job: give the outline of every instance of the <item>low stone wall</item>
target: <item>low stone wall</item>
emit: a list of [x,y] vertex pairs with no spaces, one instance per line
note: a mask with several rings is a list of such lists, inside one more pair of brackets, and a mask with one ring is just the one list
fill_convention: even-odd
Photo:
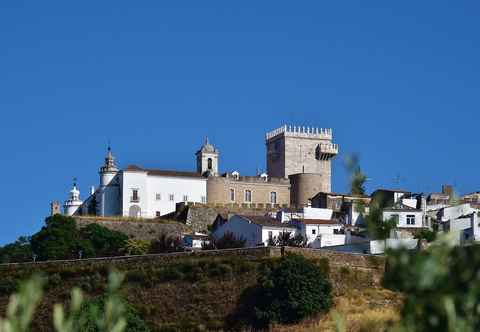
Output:
[[385,257],[363,254],[349,253],[333,251],[325,249],[296,248],[296,247],[284,247],[284,253],[291,253],[300,254],[308,258],[325,258],[329,259],[330,266],[337,267],[345,267],[369,269],[384,271],[385,265]]
[[241,257],[245,259],[255,259],[281,257],[283,255],[290,253],[300,254],[308,258],[327,258],[331,267],[344,267],[374,270],[383,274],[385,263],[385,258],[380,256],[344,253],[320,249],[297,248],[291,247],[254,247],[250,248],[245,248],[216,250],[198,251],[164,254],[156,254],[133,256],[128,256],[96,258],[77,260],[65,260],[31,263],[0,264],[0,271],[17,271],[20,269],[38,269],[38,270],[62,267],[74,266],[78,267],[87,266],[116,266],[120,267],[124,266],[141,264],[158,265],[166,264],[184,258],[223,257]]
[[121,232],[125,234],[130,238],[142,240],[150,240],[157,239],[159,235],[164,233],[173,236],[180,236],[184,233],[190,233],[191,229],[182,223],[172,222],[164,222],[136,220],[132,221],[124,220],[110,220],[103,218],[101,219],[76,217],[75,219],[78,227],[81,228],[93,223],[95,223],[105,227],[111,230]]
[[155,254],[132,256],[124,256],[82,259],[74,260],[61,260],[31,263],[22,263],[0,264],[0,272],[9,271],[18,271],[22,269],[31,270],[39,270],[55,268],[65,268],[71,266],[79,267],[100,266],[126,267],[130,265],[148,264],[151,265],[161,265],[187,258],[222,257],[241,257],[245,259],[256,259],[272,257],[281,257],[281,248],[277,247],[256,247],[252,248],[244,248],[217,250],[195,251],[174,253],[162,254]]

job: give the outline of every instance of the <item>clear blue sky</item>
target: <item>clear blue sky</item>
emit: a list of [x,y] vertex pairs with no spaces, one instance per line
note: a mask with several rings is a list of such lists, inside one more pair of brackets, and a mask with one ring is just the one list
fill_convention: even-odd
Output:
[[415,191],[436,191],[443,182],[453,183],[460,193],[480,190],[478,172],[480,41],[480,3],[476,1],[97,1],[37,1],[1,0],[0,5],[0,185],[0,244],[38,230],[49,211],[49,201],[65,199],[73,178],[77,176],[84,199],[90,185],[98,184],[98,173],[109,138],[121,167],[133,163],[150,167],[193,170],[195,154],[205,135],[221,150],[221,171],[237,169],[243,174],[254,173],[257,167],[265,167],[264,133],[285,123],[333,128],[336,143],[340,144],[342,153],[334,163],[333,191],[347,191],[347,177],[342,165],[343,155],[355,152],[360,154],[363,168],[370,178],[369,189],[395,186],[394,179],[400,174],[400,186]]

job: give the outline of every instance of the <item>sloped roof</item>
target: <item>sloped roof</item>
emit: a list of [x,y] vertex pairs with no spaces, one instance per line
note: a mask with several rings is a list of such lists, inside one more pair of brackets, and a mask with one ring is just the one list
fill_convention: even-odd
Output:
[[341,225],[341,223],[339,221],[335,220],[315,219],[303,219],[298,221],[305,224],[314,225]]
[[199,178],[204,178],[201,174],[196,172],[182,171],[169,170],[151,169],[142,168],[136,165],[130,165],[124,170],[127,171],[135,171],[146,172],[148,176],[149,175],[156,176],[180,177]]
[[285,224],[280,222],[275,219],[271,218],[267,216],[253,216],[237,215],[240,217],[260,226],[270,227],[289,228],[297,228],[293,225]]

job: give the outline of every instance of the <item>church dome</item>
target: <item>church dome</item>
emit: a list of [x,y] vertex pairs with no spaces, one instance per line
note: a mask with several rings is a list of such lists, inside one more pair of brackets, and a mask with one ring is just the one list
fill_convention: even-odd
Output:
[[202,147],[201,146],[200,152],[205,153],[217,153],[217,151],[215,147],[209,143],[208,137],[206,137],[205,142]]

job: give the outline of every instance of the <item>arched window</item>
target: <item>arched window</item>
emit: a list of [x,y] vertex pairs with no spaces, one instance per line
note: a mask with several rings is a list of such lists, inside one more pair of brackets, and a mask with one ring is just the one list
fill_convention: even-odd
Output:
[[210,158],[208,158],[207,162],[207,166],[208,170],[212,170],[212,159]]

